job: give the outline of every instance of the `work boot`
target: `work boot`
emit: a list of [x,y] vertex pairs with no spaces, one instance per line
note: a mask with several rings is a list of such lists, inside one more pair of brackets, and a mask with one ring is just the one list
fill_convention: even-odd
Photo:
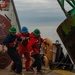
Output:
[[37,68],[35,68],[37,67],[33,68],[34,73],[37,74]]
[[15,69],[12,69],[11,67],[10,72],[15,72]]

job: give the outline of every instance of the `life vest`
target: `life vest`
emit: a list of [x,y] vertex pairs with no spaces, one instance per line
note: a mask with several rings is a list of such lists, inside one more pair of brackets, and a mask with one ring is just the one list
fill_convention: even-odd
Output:
[[26,37],[24,41],[21,43],[25,46],[27,46],[29,39],[29,37]]
[[17,40],[16,38],[13,42],[5,44],[7,45],[5,46],[12,47],[16,47],[17,41]]
[[7,0],[0,0],[1,1],[3,1],[4,4],[0,4],[0,8],[6,8],[8,4],[8,1]]

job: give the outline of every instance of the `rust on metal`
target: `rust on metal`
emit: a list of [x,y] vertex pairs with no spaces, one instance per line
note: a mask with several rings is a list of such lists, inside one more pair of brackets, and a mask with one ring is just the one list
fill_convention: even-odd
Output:
[[3,54],[2,53],[1,51],[0,54],[0,69],[2,69],[6,67],[11,63],[11,59],[7,53],[7,52]]

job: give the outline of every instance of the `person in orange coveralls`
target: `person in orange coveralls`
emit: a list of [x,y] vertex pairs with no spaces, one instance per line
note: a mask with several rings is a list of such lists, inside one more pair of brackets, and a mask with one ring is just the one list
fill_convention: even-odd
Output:
[[31,58],[30,57],[30,53],[27,48],[27,46],[29,39],[29,35],[28,28],[26,27],[22,27],[21,32],[22,33],[18,33],[17,36],[22,38],[25,37],[25,40],[18,44],[18,52],[21,57],[22,57],[23,53],[26,60],[25,65],[26,71],[29,71],[30,67],[30,62]]
[[40,54],[40,46],[41,42],[45,42],[44,41],[41,37],[40,34],[40,30],[39,29],[35,29],[31,34],[30,32],[30,39],[28,43],[27,47],[30,52],[33,52],[33,56],[35,60],[32,64],[31,67],[32,70],[34,68],[37,67],[37,72],[44,72],[41,70],[42,64]]

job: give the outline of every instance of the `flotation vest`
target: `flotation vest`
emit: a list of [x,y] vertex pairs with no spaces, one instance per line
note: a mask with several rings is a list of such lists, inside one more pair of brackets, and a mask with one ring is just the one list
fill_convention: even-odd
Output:
[[8,4],[8,1],[7,0],[0,0],[1,1],[3,1],[4,4],[0,4],[0,8],[6,8]]
[[12,47],[16,47],[17,41],[17,40],[16,38],[13,42],[5,44],[7,45],[5,46]]
[[21,43],[25,46],[27,46],[29,39],[29,37],[26,37],[24,41]]

